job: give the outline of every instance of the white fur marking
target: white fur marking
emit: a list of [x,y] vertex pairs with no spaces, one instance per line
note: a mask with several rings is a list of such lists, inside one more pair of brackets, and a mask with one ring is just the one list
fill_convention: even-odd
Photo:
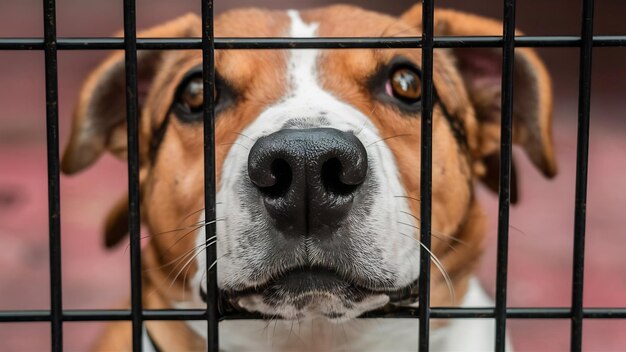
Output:
[[[294,91],[294,95],[299,95],[316,94],[318,89],[316,67],[317,59],[319,55],[319,50],[315,49],[300,49],[291,51],[288,69],[288,80],[291,86]],[[309,38],[314,37],[317,31],[318,27],[317,23],[308,24],[304,23],[297,10],[288,10],[288,15],[291,20],[291,24],[290,37],[299,38]],[[315,95],[308,95],[309,98]]]

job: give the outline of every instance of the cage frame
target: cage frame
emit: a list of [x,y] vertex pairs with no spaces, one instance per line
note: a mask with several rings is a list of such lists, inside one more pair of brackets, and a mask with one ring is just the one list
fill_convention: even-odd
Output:
[[[56,38],[56,0],[43,0],[44,38],[0,38],[0,51],[44,51],[45,71],[50,277],[50,310],[0,310],[0,323],[35,322],[49,322],[51,331],[51,349],[55,352],[63,351],[63,322],[130,321],[132,325],[133,352],[142,352],[142,329],[145,320],[207,320],[207,351],[219,351],[218,324],[221,320],[262,319],[262,315],[227,309],[219,311],[218,306],[228,306],[220,301],[217,284],[217,268],[208,266],[216,257],[215,245],[207,249],[207,309],[183,309],[145,310],[142,305],[141,280],[139,165],[137,78],[137,50],[202,50],[204,97],[204,123],[205,219],[215,218],[215,116],[213,100],[215,49],[294,49],[414,48],[422,50],[422,83],[421,202],[420,240],[424,245],[420,252],[419,308],[399,307],[392,311],[380,310],[365,313],[360,318],[419,318],[419,352],[429,351],[429,319],[483,318],[496,319],[495,351],[504,351],[507,319],[570,319],[570,349],[577,352],[582,350],[583,325],[584,319],[626,319],[626,307],[588,308],[583,305],[585,230],[590,113],[592,55],[594,47],[626,47],[626,35],[593,35],[594,0],[582,0],[581,36],[515,36],[515,0],[503,0],[503,36],[434,37],[434,0],[423,0],[422,37],[244,38],[213,38],[214,0],[201,0],[202,34],[201,38],[137,38],[135,0],[123,0],[124,37],[73,38]],[[63,310],[61,266],[61,227],[57,54],[58,50],[125,50],[126,95],[129,151],[128,163],[131,293],[131,309]],[[495,308],[430,307],[430,264],[429,255],[431,218],[432,164],[433,50],[437,48],[502,48],[502,91],[501,154],[498,209],[496,287]],[[509,308],[506,303],[512,142],[513,71],[514,55],[516,47],[579,48],[579,81],[574,233],[571,298],[571,307],[539,307]],[[215,223],[205,224],[207,239],[216,233]]]

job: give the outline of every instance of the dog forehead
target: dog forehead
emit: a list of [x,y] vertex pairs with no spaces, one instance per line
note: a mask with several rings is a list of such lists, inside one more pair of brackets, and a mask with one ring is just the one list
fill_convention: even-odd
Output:
[[396,17],[363,9],[357,6],[342,4],[297,11],[293,10],[271,10],[256,8],[247,8],[230,10],[218,16],[215,21],[215,37],[276,37],[286,35],[293,23],[293,18],[290,14],[296,13],[306,24],[315,23],[320,27],[316,34],[323,37],[347,37],[370,36],[376,37],[395,36],[410,36],[419,35],[421,29],[407,23]]
[[407,36],[414,36],[419,35],[419,28],[411,26],[398,18],[385,14],[371,11],[352,5],[334,5],[321,8],[302,11],[300,13],[305,22],[314,22],[319,24],[318,36],[325,37],[384,37]]
[[[368,37],[413,36],[419,35],[419,29],[411,26],[398,18],[376,12],[368,11],[356,6],[348,5],[335,5],[301,11],[289,10],[274,11],[254,8],[231,10],[219,16],[215,24],[215,36],[220,37],[295,37]],[[220,50],[216,52],[218,69],[225,76],[233,76],[245,89],[250,87],[249,80],[254,78],[255,72],[273,70],[286,72],[284,64],[290,56],[302,49],[293,50]],[[377,61],[385,61],[396,52],[406,52],[406,50],[388,50],[356,49],[354,50],[318,50],[319,55],[316,59],[318,74],[325,75],[324,68],[319,63],[329,58],[340,58],[346,62],[345,66],[347,70],[356,72],[373,71]],[[383,53],[384,58],[375,58],[377,53]],[[345,72],[333,72],[333,74],[342,74]],[[247,69],[254,66],[253,70]]]
[[225,12],[216,17],[214,33],[216,37],[276,37],[280,35],[289,28],[289,19],[286,11],[276,11],[253,8],[246,8],[242,9],[236,9]]

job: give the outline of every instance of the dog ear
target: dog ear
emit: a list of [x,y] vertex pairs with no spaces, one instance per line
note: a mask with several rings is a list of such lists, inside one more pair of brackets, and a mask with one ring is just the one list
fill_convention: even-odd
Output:
[[[70,139],[62,158],[61,169],[65,174],[73,174],[86,168],[96,161],[106,148],[119,158],[125,159],[127,154],[125,67],[124,52],[116,52],[103,62],[97,69],[93,71],[85,82],[79,95],[78,102],[74,110],[72,127]],[[142,50],[137,52],[137,72],[139,111],[141,117],[141,107],[151,87],[152,81],[159,67],[164,51],[152,50]],[[153,37],[158,38],[198,36],[201,27],[199,18],[193,14],[189,14],[154,28],[139,33],[138,37]]]
[[[550,78],[545,67],[534,50],[527,48],[515,48],[513,100],[513,141],[522,147],[534,165],[547,177],[553,177],[557,171],[551,129],[552,111],[552,91]],[[483,161],[487,169],[483,178],[488,187],[497,191],[498,190],[501,105],[502,48],[459,48],[453,50],[456,63],[476,112],[476,116],[479,123],[479,156]],[[444,36],[501,36],[503,31],[502,24],[494,20],[450,10],[435,10],[435,35]],[[422,8],[417,4],[402,16],[403,20],[413,25],[421,26]],[[511,186],[512,198],[516,198],[517,190],[516,184],[512,181]],[[515,179],[515,170],[512,166],[512,179]]]
[[120,198],[110,210],[106,218],[104,229],[104,243],[106,248],[112,248],[124,238],[129,231],[129,214],[128,193],[126,193],[124,197]]
[[[82,170],[93,164],[106,149],[123,160],[127,155],[126,110],[125,101],[125,65],[123,52],[118,52],[113,54],[94,71],[90,75],[83,85],[74,113],[70,139],[63,156],[61,168],[65,174],[73,174]],[[139,116],[141,116],[141,108],[163,57],[163,51],[151,50],[143,50],[137,52],[137,69]],[[193,14],[189,14],[149,30],[139,33],[137,37],[150,37],[157,38],[198,36],[201,26],[199,18]],[[107,248],[112,247],[121,241],[128,232],[128,201],[126,195],[114,205],[107,216],[104,228],[104,241]],[[140,173],[140,185],[145,178],[145,168]]]

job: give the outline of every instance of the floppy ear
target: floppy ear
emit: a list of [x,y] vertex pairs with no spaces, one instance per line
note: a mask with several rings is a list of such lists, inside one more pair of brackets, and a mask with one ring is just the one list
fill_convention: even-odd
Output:
[[[126,98],[124,52],[118,52],[113,54],[92,72],[82,87],[74,113],[70,139],[62,158],[61,169],[65,174],[73,174],[87,168],[97,160],[106,149],[119,158],[125,159],[127,155]],[[139,111],[141,117],[142,107],[163,57],[163,51],[151,50],[143,50],[137,52],[137,72]],[[189,14],[159,26],[140,33],[138,37],[152,37],[157,38],[198,36],[201,27],[199,18],[193,14]],[[105,243],[106,247],[112,247],[121,241],[128,232],[128,206],[127,196],[120,199],[109,212],[104,227]],[[140,173],[140,184],[145,178],[145,173],[143,169]]]
[[[73,121],[70,139],[62,158],[61,169],[65,174],[73,174],[86,168],[96,161],[106,148],[119,158],[125,159],[127,155],[125,67],[124,52],[115,52],[96,69],[92,72],[83,85],[73,115]],[[164,52],[156,50],[142,50],[137,52],[137,72],[139,111],[140,117],[142,105],[151,87],[152,81],[159,67]],[[201,27],[199,19],[195,14],[189,14],[154,28],[139,33],[138,37],[153,37],[157,38],[178,37],[187,37],[197,35]]]
[[[548,178],[556,174],[556,166],[551,129],[552,111],[552,93],[551,82],[546,69],[534,50],[527,48],[515,48],[513,100],[513,141],[522,147],[534,165]],[[498,191],[501,103],[502,48],[459,48],[453,50],[457,65],[475,109],[479,125],[480,157],[484,162],[487,169],[483,179],[488,186]],[[503,28],[501,23],[490,19],[450,10],[435,10],[435,35],[446,36],[502,36]],[[402,16],[403,20],[415,26],[421,27],[422,6],[416,5]],[[511,182],[512,198],[516,198],[516,184]],[[515,170],[513,166],[511,175],[515,180]]]

